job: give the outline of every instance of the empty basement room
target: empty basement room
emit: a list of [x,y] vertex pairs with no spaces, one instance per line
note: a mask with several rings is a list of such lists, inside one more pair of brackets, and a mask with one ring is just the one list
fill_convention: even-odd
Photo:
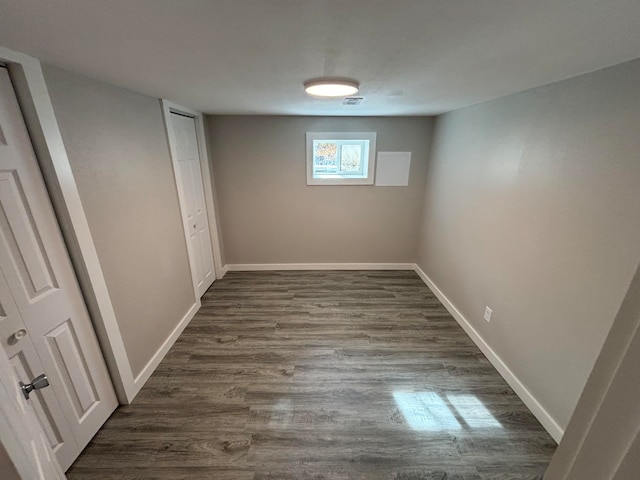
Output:
[[0,1],[0,477],[4,480],[214,479],[223,480],[637,480],[640,476],[640,35],[640,2],[617,0],[368,1],[364,0]]

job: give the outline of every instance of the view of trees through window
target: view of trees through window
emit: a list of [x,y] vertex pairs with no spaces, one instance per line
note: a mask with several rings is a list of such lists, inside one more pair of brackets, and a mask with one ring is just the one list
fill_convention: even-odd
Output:
[[364,141],[324,140],[313,142],[313,166],[314,174],[363,175],[363,165],[362,158]]
[[376,132],[306,132],[306,149],[307,185],[372,185],[374,178],[376,147]]
[[344,172],[356,172],[360,173],[362,169],[361,162],[362,153],[362,149],[361,145],[343,145],[341,149],[341,157],[340,155],[341,163],[340,170]]

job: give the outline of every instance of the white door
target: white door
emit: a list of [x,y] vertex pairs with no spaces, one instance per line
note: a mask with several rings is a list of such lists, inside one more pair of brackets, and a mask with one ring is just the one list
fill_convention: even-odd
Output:
[[192,274],[199,298],[203,295],[215,279],[211,240],[204,193],[203,182],[195,119],[175,112],[171,112],[169,122],[169,134],[173,136],[173,145],[172,154],[185,226],[190,244],[189,252]]
[[117,400],[52,208],[20,111],[7,70],[0,67],[0,340],[10,359],[18,376],[25,383],[40,373],[46,373],[51,384],[49,388],[34,393],[30,401],[44,432],[63,469],[67,469],[117,406]]
[[29,401],[23,395],[18,385],[18,381],[5,352],[0,347],[0,449],[0,471],[3,479],[14,480],[14,479],[61,480],[65,478],[60,466],[53,455],[48,441],[38,422]]

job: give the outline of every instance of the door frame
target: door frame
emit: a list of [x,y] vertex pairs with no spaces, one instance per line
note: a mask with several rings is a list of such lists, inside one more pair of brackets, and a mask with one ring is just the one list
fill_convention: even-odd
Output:
[[223,269],[217,223],[214,198],[212,186],[213,179],[209,165],[204,121],[202,113],[181,106],[165,99],[161,99],[161,103],[166,133],[170,151],[174,175],[174,179],[177,188],[185,238],[191,269],[193,286],[196,298],[200,297],[197,286],[196,270],[193,264],[195,257],[190,239],[190,232],[186,221],[187,215],[185,195],[182,184],[178,179],[179,168],[176,151],[176,141],[174,132],[171,126],[171,112],[192,118],[195,122],[200,164],[200,169],[203,185],[205,201],[213,259],[215,279],[220,279],[223,275]]
[[0,62],[7,65],[13,85],[50,198],[89,313],[120,404],[130,403],[154,370],[155,365],[149,365],[139,375],[135,376],[130,364],[95,245],[83,207],[46,84],[40,61],[36,58],[0,46]]

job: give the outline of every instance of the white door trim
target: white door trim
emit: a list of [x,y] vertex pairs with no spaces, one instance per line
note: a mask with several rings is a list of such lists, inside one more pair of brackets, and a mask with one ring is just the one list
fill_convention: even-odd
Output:
[[129,361],[94,243],[84,211],[45,81],[40,61],[33,57],[0,46],[0,60],[8,65],[14,85],[40,166],[88,308],[120,403],[130,403],[145,382],[135,380]]
[[[170,125],[170,116],[172,112],[191,117],[195,120],[198,146],[200,157],[200,166],[203,183],[206,208],[213,256],[215,274],[216,280],[223,277],[223,269],[219,239],[218,235],[211,180],[203,117],[202,113],[191,110],[164,99],[161,100],[166,132],[170,149],[174,174],[179,196],[182,219],[186,218],[185,197],[181,184],[177,178],[178,166],[177,162],[175,138]],[[194,257],[192,251],[188,228],[183,220],[185,238],[189,252],[190,262]],[[197,282],[195,271],[192,265],[192,278],[197,298]]]

